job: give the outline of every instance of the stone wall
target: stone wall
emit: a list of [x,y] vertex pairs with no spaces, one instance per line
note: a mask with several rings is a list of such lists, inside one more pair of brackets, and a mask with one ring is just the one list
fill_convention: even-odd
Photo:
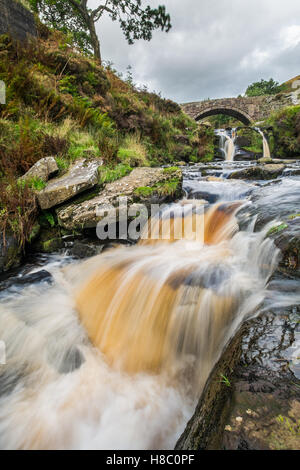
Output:
[[10,33],[14,39],[19,39],[17,40],[23,41],[30,35],[36,36],[37,34],[35,22],[34,17],[30,11],[25,8],[22,4],[14,0],[0,0],[0,34],[5,34]]

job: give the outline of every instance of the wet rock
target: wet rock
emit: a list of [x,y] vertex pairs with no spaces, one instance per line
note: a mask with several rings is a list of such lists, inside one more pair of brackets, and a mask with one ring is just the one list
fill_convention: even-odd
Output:
[[243,136],[237,136],[235,140],[235,144],[239,147],[250,147],[251,145],[251,139]]
[[222,439],[223,433],[220,431],[224,429],[231,404],[232,390],[231,382],[233,375],[233,370],[238,362],[241,354],[241,347],[242,335],[240,332],[231,342],[221,359],[215,367],[209,377],[193,416],[187,425],[185,430],[177,442],[175,450],[205,450],[220,449],[222,444]]
[[45,189],[37,193],[38,202],[42,210],[48,209],[60,204],[70,199],[84,191],[93,188],[98,182],[98,169],[102,162],[101,160],[97,160],[81,159],[74,164],[64,176],[55,179],[48,183]]
[[[239,364],[235,371],[233,396],[231,409],[226,422],[222,448],[229,450],[244,449],[267,450],[284,450],[291,449],[295,450],[300,448],[299,436],[300,396],[299,381],[292,372],[289,349],[294,343],[296,331],[298,330],[296,315],[294,321],[291,315],[275,315],[271,313],[252,321],[248,333],[244,336],[242,344],[242,356]],[[237,421],[237,416],[241,417],[243,421]]]
[[[143,205],[147,205],[169,201],[181,196],[182,192],[182,172],[177,168],[136,168],[128,175],[118,180],[108,184],[105,187],[96,197],[79,203],[73,203],[62,208],[57,211],[58,220],[60,225],[68,230],[90,228],[95,228],[100,221],[105,217],[111,217],[112,223],[115,219],[115,212],[114,208],[118,206],[120,196],[127,198],[128,207],[138,210]],[[103,208],[102,214],[98,213],[98,208]],[[127,219],[127,213],[123,216]]]
[[0,291],[1,291],[14,287],[20,288],[39,283],[44,282],[51,284],[53,280],[52,276],[49,272],[45,270],[42,270],[35,273],[23,276],[17,277],[12,277],[8,280],[4,282],[0,283]]
[[243,153],[239,153],[235,154],[234,161],[250,161],[257,160],[257,155],[253,153],[247,153],[241,152]]
[[24,180],[29,180],[35,178],[39,179],[45,182],[47,182],[49,179],[57,174],[59,169],[58,168],[56,161],[54,157],[46,157],[41,159],[31,167],[27,173],[20,178]]
[[284,176],[299,176],[300,174],[300,168],[286,168],[284,172]]
[[22,256],[22,252],[20,248],[19,244],[17,240],[13,235],[6,234],[4,238],[2,233],[0,236],[0,273],[7,271],[12,268],[19,266],[21,262]]
[[44,253],[51,253],[59,250],[63,248],[64,246],[63,240],[60,238],[55,238],[48,240],[43,243],[43,246],[41,251]]
[[274,313],[270,312],[246,323],[227,347],[221,358],[211,373],[194,414],[176,445],[177,450],[225,449],[229,450],[266,449],[299,449],[300,379],[300,369],[295,377],[298,360],[297,350],[293,350],[296,334],[300,335],[297,306]]
[[203,200],[207,201],[211,204],[212,204],[218,201],[219,197],[219,194],[215,194],[203,191],[192,191],[189,196],[190,198],[199,200]]
[[78,259],[83,259],[91,257],[101,253],[102,249],[103,249],[103,245],[94,245],[94,244],[82,241],[75,241],[72,247],[69,251],[69,254],[74,257]]
[[259,165],[244,169],[235,171],[229,174],[228,179],[250,179],[267,180],[276,178],[282,174],[286,166],[282,164],[266,164],[264,165]]
[[[281,260],[279,264],[279,269],[290,274],[300,276],[300,214],[288,218],[282,223],[274,227],[274,232],[270,233],[270,237],[274,239],[275,244],[281,251]],[[269,231],[272,232],[272,229]]]
[[80,350],[76,347],[72,347],[64,355],[59,368],[59,373],[62,374],[68,374],[73,372],[81,367],[81,366],[85,361],[85,359],[83,355]]
[[62,232],[59,227],[55,226],[50,228],[42,227],[38,237],[32,242],[28,248],[31,252],[40,253],[49,253],[56,252],[65,247],[65,241],[62,236]]

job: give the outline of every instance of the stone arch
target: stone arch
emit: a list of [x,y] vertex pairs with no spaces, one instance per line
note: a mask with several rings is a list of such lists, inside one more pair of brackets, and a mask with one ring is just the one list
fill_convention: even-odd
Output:
[[252,120],[251,116],[247,113],[237,108],[231,107],[226,107],[218,106],[220,107],[208,108],[204,109],[201,111],[199,113],[196,117],[196,121],[198,121],[210,116],[221,114],[227,115],[235,118],[239,120],[244,124],[247,126],[251,124]]

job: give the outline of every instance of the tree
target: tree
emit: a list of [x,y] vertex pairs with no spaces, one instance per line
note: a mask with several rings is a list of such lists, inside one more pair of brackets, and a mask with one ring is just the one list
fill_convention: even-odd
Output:
[[271,95],[276,94],[281,92],[283,88],[272,78],[269,81],[262,79],[260,81],[252,83],[253,84],[249,85],[245,93],[246,96],[250,97],[254,96]]
[[142,7],[142,0],[99,0],[99,5],[93,9],[88,8],[88,0],[29,0],[31,6],[34,11],[40,14],[46,23],[59,30],[72,32],[75,42],[86,51],[93,51],[95,58],[101,62],[101,57],[100,44],[96,30],[96,24],[105,13],[109,15],[113,21],[118,21],[129,44],[133,44],[137,39],[151,40],[153,30],[160,28],[168,33],[171,27],[170,16],[163,5],[153,9],[149,5]]

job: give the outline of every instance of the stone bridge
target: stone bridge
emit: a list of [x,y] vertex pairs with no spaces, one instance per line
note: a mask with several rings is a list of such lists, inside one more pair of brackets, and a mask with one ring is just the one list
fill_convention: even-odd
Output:
[[241,121],[243,124],[248,125],[261,121],[269,117],[272,112],[294,104],[293,101],[293,97],[291,93],[287,94],[281,93],[282,94],[253,97],[248,97],[228,98],[186,103],[181,105],[183,111],[191,117],[198,121],[210,116],[219,114],[223,114],[231,116]]

